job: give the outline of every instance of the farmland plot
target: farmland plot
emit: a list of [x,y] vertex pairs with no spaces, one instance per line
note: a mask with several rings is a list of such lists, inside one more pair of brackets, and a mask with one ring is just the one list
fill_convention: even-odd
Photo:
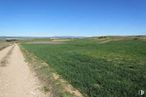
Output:
[[[137,91],[142,90],[146,91],[146,42],[139,40],[129,40],[111,41],[106,43],[102,43],[102,44],[97,41],[91,39],[89,40],[83,39],[79,39],[63,44],[55,44],[57,45],[51,44],[23,44],[22,46],[27,50],[43,60],[47,63],[60,75],[71,84],[81,92],[84,96],[89,97],[138,97],[139,95]],[[47,70],[47,67],[44,69]],[[145,94],[144,97],[146,97]]]

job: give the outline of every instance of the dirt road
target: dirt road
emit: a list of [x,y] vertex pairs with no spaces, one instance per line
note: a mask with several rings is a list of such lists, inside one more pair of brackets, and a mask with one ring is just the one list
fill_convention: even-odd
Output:
[[19,47],[16,43],[15,45],[8,47],[1,51],[0,52],[0,97],[45,97],[47,96],[43,94],[41,90],[41,86],[39,81],[35,75],[29,68],[27,64],[24,60],[25,60]]

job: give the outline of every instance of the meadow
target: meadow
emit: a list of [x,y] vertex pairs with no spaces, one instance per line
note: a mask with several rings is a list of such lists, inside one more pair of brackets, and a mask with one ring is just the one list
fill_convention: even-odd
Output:
[[[27,50],[43,60],[49,65],[47,70],[47,66],[44,71],[49,70],[49,67],[53,68],[58,74],[62,76],[62,78],[66,80],[76,88],[86,97],[143,97],[137,94],[139,90],[143,90],[146,91],[146,41],[141,40],[137,39],[131,39],[112,41],[104,40],[96,38],[87,38],[85,39],[73,39],[62,44],[22,44],[23,47]],[[145,97],[146,97],[146,95],[142,96]]]

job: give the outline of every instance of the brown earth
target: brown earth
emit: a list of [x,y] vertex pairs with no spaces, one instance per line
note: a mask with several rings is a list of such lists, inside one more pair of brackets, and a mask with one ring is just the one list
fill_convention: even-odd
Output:
[[[0,97],[46,97],[48,96],[44,94],[42,90],[41,91],[42,86],[39,81],[37,77],[36,78],[35,73],[30,70],[28,64],[26,63],[22,53],[18,45],[16,44],[13,45],[8,47],[0,51]],[[1,65],[4,64],[6,65]],[[5,62],[6,61],[8,62]]]

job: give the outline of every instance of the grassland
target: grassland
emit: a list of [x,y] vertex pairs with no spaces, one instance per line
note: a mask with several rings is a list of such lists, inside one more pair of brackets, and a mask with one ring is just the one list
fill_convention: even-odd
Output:
[[[44,72],[48,71],[50,66],[60,75],[71,84],[81,92],[84,96],[89,97],[142,97],[138,95],[138,91],[141,90],[145,90],[146,92],[146,42],[142,40],[136,39],[126,39],[122,40],[122,39],[115,40],[100,38],[102,39],[93,38],[90,38],[86,39],[75,39],[71,41],[69,41],[64,44],[23,44],[22,46],[27,50],[43,60],[50,65],[49,66],[44,68]],[[146,97],[146,95],[142,96]]]

